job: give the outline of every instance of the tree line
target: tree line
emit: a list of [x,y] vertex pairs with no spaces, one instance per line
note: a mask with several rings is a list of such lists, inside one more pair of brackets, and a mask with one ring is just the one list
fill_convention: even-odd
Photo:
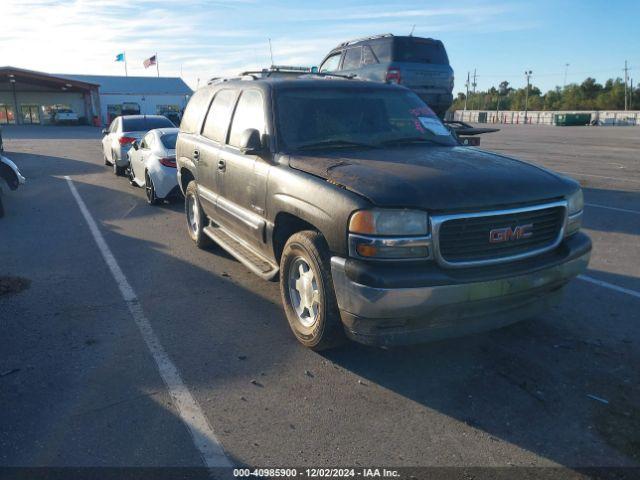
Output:
[[[588,77],[581,84],[573,83],[562,87],[558,87],[545,93],[532,84],[529,88],[527,105],[529,110],[551,111],[556,110],[625,110],[625,84],[621,78],[609,79],[603,84],[598,83],[594,78]],[[493,86],[487,90],[474,93],[469,92],[469,99],[463,92],[459,92],[452,105],[452,110],[463,110],[465,106],[469,110],[508,110],[521,111],[525,109],[526,87],[518,88],[512,88],[507,81],[502,81],[497,88]],[[627,101],[629,110],[640,109],[640,88],[627,86]]]

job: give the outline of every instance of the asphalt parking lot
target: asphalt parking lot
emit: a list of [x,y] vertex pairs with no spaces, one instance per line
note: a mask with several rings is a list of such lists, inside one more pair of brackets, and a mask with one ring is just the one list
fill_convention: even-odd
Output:
[[595,243],[588,275],[569,284],[563,304],[543,316],[489,333],[408,348],[384,350],[355,345],[319,355],[297,344],[282,312],[277,284],[262,281],[220,249],[198,250],[188,238],[181,203],[149,207],[143,193],[103,165],[98,129],[87,127],[5,127],[5,153],[20,166],[28,184],[4,197],[6,217],[0,220],[0,276],[17,276],[28,280],[0,298],[0,466],[201,466],[203,460],[159,372],[156,362],[100,251],[65,177],[70,179],[134,292],[145,319],[232,463],[265,466],[640,466],[640,128],[504,126],[500,132],[483,136],[483,148],[517,156],[572,176],[583,184],[586,204],[584,227]]

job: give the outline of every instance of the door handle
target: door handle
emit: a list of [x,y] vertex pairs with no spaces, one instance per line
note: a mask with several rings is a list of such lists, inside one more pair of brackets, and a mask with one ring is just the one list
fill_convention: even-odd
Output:
[[199,161],[200,157],[200,151],[196,149],[196,150],[193,151],[193,158],[195,161]]
[[218,170],[223,171],[226,169],[226,162],[223,160],[219,160],[218,163]]

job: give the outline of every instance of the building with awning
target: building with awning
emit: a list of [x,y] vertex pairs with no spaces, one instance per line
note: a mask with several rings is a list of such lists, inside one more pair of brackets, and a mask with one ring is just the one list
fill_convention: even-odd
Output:
[[54,121],[53,115],[57,109],[68,108],[78,115],[81,124],[108,125],[116,116],[127,114],[161,114],[169,116],[172,120],[180,116],[193,92],[180,77],[169,77],[111,76],[97,75],[51,74],[13,67],[0,67],[0,124],[48,124]]
[[100,110],[99,85],[91,82],[72,79],[56,75],[7,66],[0,68],[0,124],[46,124],[51,122],[56,109],[62,106],[72,109],[86,123],[90,123]]

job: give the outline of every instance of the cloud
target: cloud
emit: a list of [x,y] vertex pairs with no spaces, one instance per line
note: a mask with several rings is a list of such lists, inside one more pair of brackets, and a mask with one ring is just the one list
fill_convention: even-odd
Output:
[[198,79],[237,73],[241,70],[261,68],[270,64],[268,38],[272,39],[275,62],[279,64],[318,64],[329,50],[341,41],[365,35],[390,31],[408,34],[412,24],[416,24],[415,34],[429,36],[439,32],[480,31],[489,27],[494,31],[513,27],[513,23],[498,20],[513,7],[500,4],[478,7],[462,3],[453,7],[417,9],[414,2],[404,5],[387,2],[357,5],[343,5],[339,0],[330,0],[311,8],[302,4],[248,0],[208,1],[202,0],[2,0],[3,27],[0,32],[4,64],[56,73],[123,74],[123,65],[113,61],[117,53],[126,51],[130,75],[154,75],[155,71],[143,69],[142,61],[157,52],[161,75],[182,75],[194,87]]

